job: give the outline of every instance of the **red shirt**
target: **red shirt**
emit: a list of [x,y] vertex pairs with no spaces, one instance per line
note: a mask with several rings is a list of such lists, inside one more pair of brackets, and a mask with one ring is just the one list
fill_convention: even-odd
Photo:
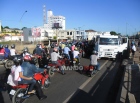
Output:
[[0,48],[0,55],[4,55],[5,51],[3,47],[1,50]]

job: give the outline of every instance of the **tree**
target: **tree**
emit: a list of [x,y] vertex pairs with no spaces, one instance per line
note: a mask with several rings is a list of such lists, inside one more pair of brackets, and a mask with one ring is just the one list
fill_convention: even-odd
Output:
[[52,38],[56,40],[58,38],[56,36],[52,36],[54,37]]
[[7,26],[3,27],[9,29],[9,27]]
[[23,27],[22,30],[25,29],[27,29],[27,27]]
[[115,31],[111,31],[110,34],[113,35],[118,35]]

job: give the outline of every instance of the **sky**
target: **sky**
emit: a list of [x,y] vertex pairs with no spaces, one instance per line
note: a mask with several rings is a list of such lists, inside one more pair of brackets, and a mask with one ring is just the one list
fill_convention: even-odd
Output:
[[[0,0],[0,20],[2,24],[3,27],[8,26],[11,28],[19,28],[26,27],[30,28],[36,26],[43,26],[43,5],[47,6],[46,7],[46,11],[51,10],[52,10],[55,16],[60,15],[64,16],[66,19],[66,29],[72,29],[77,28],[75,29],[81,28],[81,30],[86,30],[91,29],[97,31],[106,32],[115,31],[116,33],[120,33],[123,35],[133,35],[140,31],[140,0]],[[24,12],[27,11],[26,13]]]

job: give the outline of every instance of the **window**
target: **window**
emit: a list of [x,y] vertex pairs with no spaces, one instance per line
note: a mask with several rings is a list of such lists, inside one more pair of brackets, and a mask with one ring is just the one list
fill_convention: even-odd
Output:
[[67,35],[69,35],[69,32],[67,32]]
[[72,32],[70,32],[70,35],[72,35]]

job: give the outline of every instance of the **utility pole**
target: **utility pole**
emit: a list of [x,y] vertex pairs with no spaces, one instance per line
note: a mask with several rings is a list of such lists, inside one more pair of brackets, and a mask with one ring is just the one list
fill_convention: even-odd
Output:
[[[20,20],[21,32],[22,30],[21,21],[24,15],[27,11],[24,11],[24,12],[21,17]],[[22,33],[21,35],[21,46],[22,44]]]

